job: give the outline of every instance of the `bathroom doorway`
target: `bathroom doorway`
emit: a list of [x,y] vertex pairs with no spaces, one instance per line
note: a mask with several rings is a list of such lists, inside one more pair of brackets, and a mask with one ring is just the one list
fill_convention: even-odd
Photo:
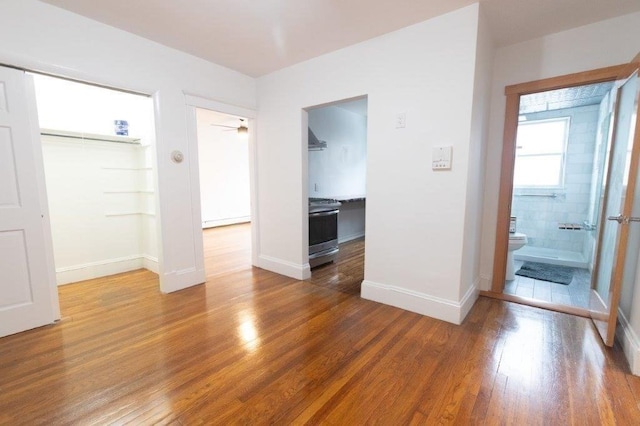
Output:
[[[621,266],[630,257],[618,236],[627,234],[626,226],[620,227],[614,243],[616,267],[610,278],[616,282],[614,294],[601,296],[598,291],[599,285],[589,284],[589,304],[585,307],[567,303],[567,298],[559,295],[553,300],[549,283],[543,298],[535,299],[534,287],[524,296],[526,282],[517,295],[518,286],[509,285],[507,273],[515,273],[528,261],[544,265],[574,268],[571,282],[585,272],[598,277],[598,257],[610,255],[601,249],[603,222],[601,209],[606,203],[609,186],[609,176],[626,173],[634,167],[625,169],[624,161],[612,163],[610,158],[627,157],[627,141],[616,141],[615,134],[620,122],[612,108],[619,108],[610,90],[615,88],[619,94],[626,77],[635,78],[632,73],[637,67],[637,58],[632,63],[510,86],[505,89],[506,109],[498,219],[491,295],[512,301],[593,318],[609,316],[595,311],[593,301],[601,297],[616,314],[620,291]],[[598,119],[596,124],[585,125],[579,130],[599,134],[600,142],[594,141],[587,147],[569,143],[571,118],[548,115],[556,103],[571,103],[582,97],[577,94],[581,91],[601,98],[598,102]],[[577,160],[584,162],[581,167],[573,167],[573,172],[583,176],[573,183],[583,185],[581,197],[574,189],[567,191],[567,174],[571,159],[570,150],[585,150],[589,152],[575,153]],[[551,142],[547,139],[539,146],[533,147],[527,139],[527,133],[534,139],[555,126],[558,134],[565,134],[564,141]],[[635,175],[630,174],[629,183],[623,192],[632,201]],[[545,219],[552,224],[553,229],[536,230]],[[620,213],[630,216],[629,202]],[[529,249],[529,237],[523,238],[528,230],[533,239]],[[622,150],[624,155],[611,154],[611,145],[616,152]],[[615,84],[609,90],[599,83]],[[558,211],[567,215],[552,218]],[[588,202],[585,206],[583,197],[588,193]],[[635,143],[636,138],[631,136],[628,143]],[[602,281],[583,277],[584,281]],[[541,105],[535,108],[536,98]],[[516,171],[516,163],[523,167]],[[548,241],[555,239],[555,247]],[[602,179],[603,170],[607,180]],[[632,157],[637,155],[635,148]]]
[[600,207],[602,203],[604,171],[616,93],[615,82],[609,81],[528,94],[520,97],[510,218],[510,230],[504,293],[555,304],[588,309]]

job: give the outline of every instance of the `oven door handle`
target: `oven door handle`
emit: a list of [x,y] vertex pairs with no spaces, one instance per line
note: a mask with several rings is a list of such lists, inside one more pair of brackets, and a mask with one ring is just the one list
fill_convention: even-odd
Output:
[[318,217],[334,215],[334,214],[338,214],[338,210],[330,210],[332,211],[327,211],[312,213],[309,214],[310,217]]

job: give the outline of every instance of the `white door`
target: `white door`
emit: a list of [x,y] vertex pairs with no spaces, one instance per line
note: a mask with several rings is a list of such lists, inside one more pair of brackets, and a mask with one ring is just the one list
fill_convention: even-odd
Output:
[[[638,254],[632,250],[637,244],[629,244],[630,226],[636,227],[640,218],[632,216],[634,204],[640,154],[640,132],[636,132],[639,111],[640,89],[638,74],[639,69],[635,68],[634,73],[623,82],[617,91],[616,108],[612,135],[608,155],[608,164],[605,170],[605,188],[596,261],[592,279],[592,288],[590,300],[590,314],[606,346],[613,346],[614,342],[618,312],[624,275],[629,270],[625,266],[630,260],[635,264]],[[635,267],[631,274],[635,277]]]
[[45,198],[42,160],[38,138],[39,133],[32,80],[22,71],[0,67],[0,337],[51,323],[58,317],[57,292],[55,285],[50,239],[48,219]]

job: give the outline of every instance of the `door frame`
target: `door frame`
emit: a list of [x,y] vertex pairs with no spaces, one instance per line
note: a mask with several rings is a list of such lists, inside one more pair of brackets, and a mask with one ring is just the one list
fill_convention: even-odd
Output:
[[243,117],[248,120],[249,134],[249,157],[250,191],[251,237],[251,257],[253,266],[258,266],[259,255],[258,251],[259,241],[258,188],[256,132],[256,125],[257,111],[250,109],[236,106],[195,95],[184,93],[188,120],[187,127],[188,133],[187,137],[189,150],[192,154],[193,163],[191,176],[192,186],[198,195],[192,199],[192,209],[194,220],[199,226],[199,232],[195,231],[199,236],[200,245],[196,249],[198,258],[203,260],[200,264],[204,265],[203,242],[203,233],[202,229],[199,169],[199,160],[197,131],[196,108],[200,108],[231,115]]
[[[508,251],[510,214],[513,190],[513,184],[516,148],[515,147],[518,122],[520,97],[528,94],[617,80],[628,68],[627,64],[613,66],[534,81],[512,85],[505,87],[506,105],[504,128],[498,203],[496,234],[491,291],[487,293],[502,294],[505,284],[507,255]],[[558,304],[554,310],[564,310]]]

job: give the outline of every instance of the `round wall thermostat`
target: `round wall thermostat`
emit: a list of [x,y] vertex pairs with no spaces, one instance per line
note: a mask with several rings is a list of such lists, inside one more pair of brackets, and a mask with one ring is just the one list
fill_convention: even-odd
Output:
[[171,157],[172,161],[176,163],[180,163],[184,160],[184,156],[182,152],[177,150],[171,153]]

